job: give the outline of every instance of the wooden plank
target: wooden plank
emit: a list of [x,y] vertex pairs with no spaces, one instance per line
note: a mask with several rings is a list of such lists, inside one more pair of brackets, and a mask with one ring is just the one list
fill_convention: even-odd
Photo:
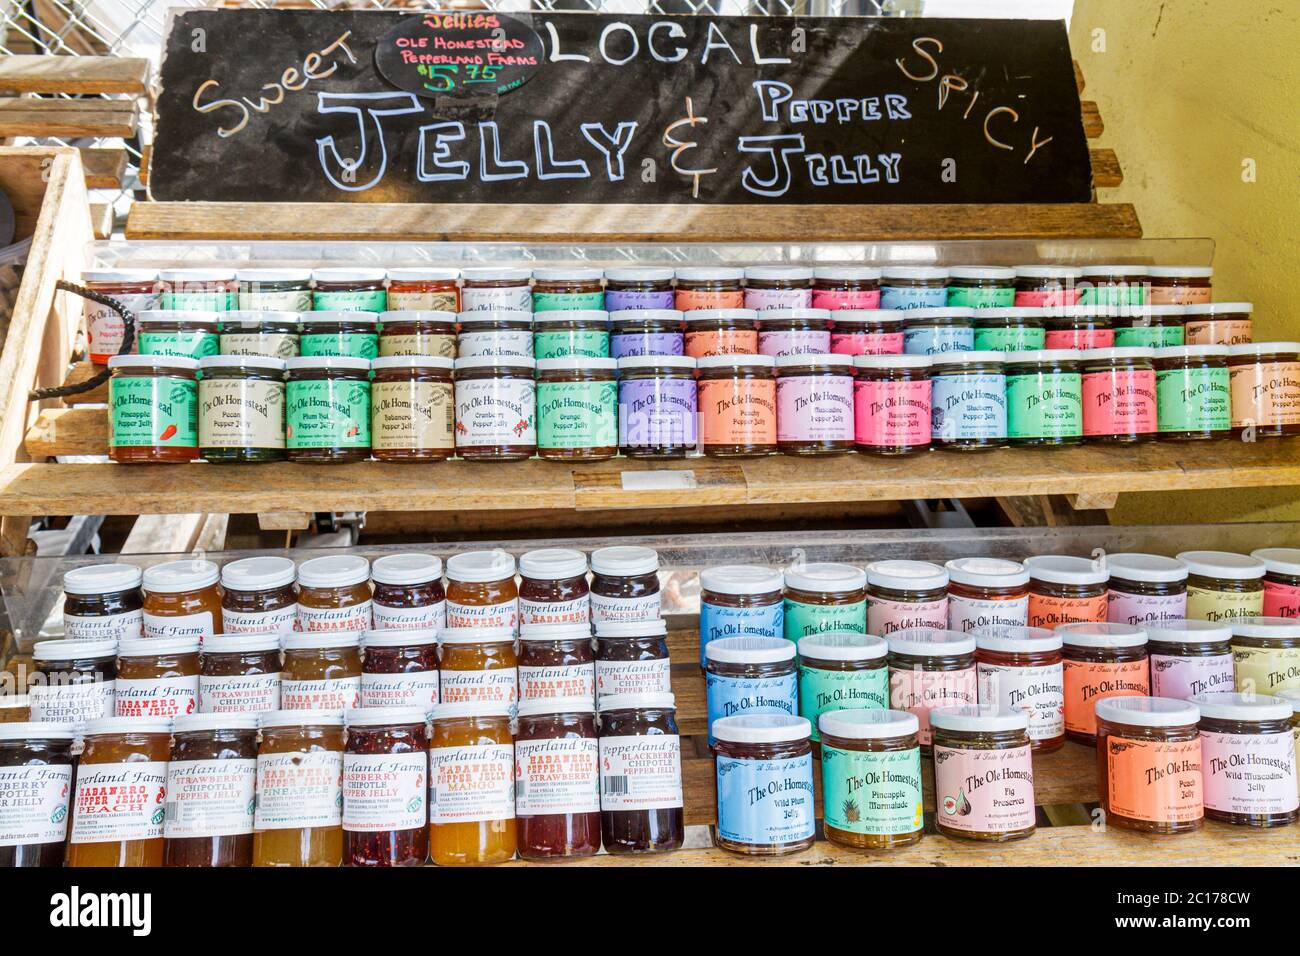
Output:
[[120,554],[179,554],[191,551],[198,539],[207,518],[205,514],[190,513],[186,514],[164,514],[146,515],[138,517],[121,549]]
[[114,210],[111,203],[97,203],[90,206],[93,231],[96,239],[108,239],[112,237],[114,222]]
[[101,56],[17,55],[0,57],[0,89],[8,92],[33,93],[104,94],[119,93],[143,94],[147,92],[150,73],[149,59]]
[[76,100],[19,98],[0,98],[0,136],[67,137],[118,137],[129,138],[135,134],[138,117],[134,101],[93,99]]
[[108,451],[105,412],[103,408],[80,407],[43,409],[26,435],[24,445],[28,456],[35,460],[62,455],[106,455]]
[[1117,156],[1112,149],[1091,149],[1090,156],[1095,188],[1113,188],[1122,185],[1123,179],[1123,173]]
[[311,526],[312,514],[307,512],[286,511],[284,512],[266,512],[258,514],[258,524],[260,529],[264,531],[293,531],[306,530]]
[[707,205],[571,204],[549,207],[539,216],[536,206],[521,204],[403,204],[261,203],[149,202],[132,205],[125,234],[131,239],[355,240],[359,234],[390,240],[447,241],[522,241],[530,239],[561,242],[656,241],[736,242],[738,238],[755,242],[860,242],[865,235],[877,241],[944,239],[1139,238],[1142,230],[1132,204],[853,205]]
[[1117,502],[1118,494],[1114,492],[1106,493],[1085,493],[1066,495],[1065,497],[1069,506],[1076,510],[1108,510],[1114,508]]
[[1078,93],[1082,94],[1085,88],[1085,80],[1079,61],[1075,60],[1072,63],[1076,86]]
[[[63,385],[79,385],[103,371],[103,367],[95,365],[88,361],[84,361],[73,364],[62,382]],[[90,404],[101,404],[107,402],[107,379],[104,382],[89,391],[64,397],[62,401],[67,405]]]
[[1100,137],[1104,131],[1104,126],[1097,102],[1084,100],[1081,104],[1083,125],[1086,138],[1092,139]]
[[[85,175],[87,189],[116,189],[121,188],[128,164],[128,153],[124,148],[86,147],[79,149]],[[1097,175],[1096,162],[1094,158],[1094,181]]]

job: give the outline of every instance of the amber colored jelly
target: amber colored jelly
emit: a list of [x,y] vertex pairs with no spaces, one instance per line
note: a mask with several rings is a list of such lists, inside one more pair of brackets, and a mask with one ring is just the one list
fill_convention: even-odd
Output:
[[509,713],[505,705],[489,702],[442,704],[433,711],[433,729],[430,746],[430,850],[433,863],[443,866],[480,865],[504,862],[514,858],[517,845],[514,786],[514,750]]
[[[551,860],[595,855],[601,845],[599,750],[593,701],[588,697],[530,701],[520,706],[516,747],[516,812],[518,817],[519,855],[526,860]],[[561,761],[568,767],[563,781],[553,781],[555,761]]]
[[253,865],[260,867],[339,867],[343,856],[341,776],[345,736],[342,711],[273,711],[262,716],[262,739],[258,754],[258,776]]
[[1099,700],[1096,709],[1096,746],[1100,803],[1106,825],[1151,834],[1175,834],[1200,830],[1204,818],[1200,736],[1197,726],[1200,711],[1195,704],[1163,698],[1134,696]]
[[500,550],[464,552],[454,555],[446,563],[446,623],[449,628],[464,627],[501,627],[518,628],[519,591],[515,581],[515,559],[509,554]]

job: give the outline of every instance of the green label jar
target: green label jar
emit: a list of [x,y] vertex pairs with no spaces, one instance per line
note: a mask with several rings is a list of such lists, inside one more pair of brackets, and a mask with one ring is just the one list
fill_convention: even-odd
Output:
[[611,457],[617,452],[617,385],[614,379],[615,359],[589,359],[557,358],[538,361],[537,406],[538,450],[540,457],[577,457],[588,458]]
[[162,285],[159,308],[166,310],[225,312],[237,308],[237,286],[234,270],[210,269],[170,269],[159,272]]
[[1062,444],[1080,441],[1082,434],[1082,382],[1078,350],[1033,350],[1009,355],[1006,368],[1008,423],[1008,436],[1012,444]]
[[272,311],[303,312],[312,310],[311,272],[307,269],[241,269],[236,274],[238,285],[238,309],[245,311]]
[[999,288],[977,287],[966,288],[949,286],[947,300],[947,306],[977,308],[1012,307],[1014,300],[1014,288]]
[[819,741],[818,718],[825,713],[842,710],[887,708],[889,699],[889,680],[886,659],[888,643],[877,637],[858,633],[838,634],[833,633],[802,638],[798,641],[799,673],[799,714],[809,720],[812,726],[811,740]]
[[198,362],[184,358],[161,356],[113,356],[108,364],[113,374],[109,383],[110,453],[115,461],[182,461],[191,459],[197,455],[198,401],[195,374]]
[[326,357],[331,356],[372,359],[379,355],[379,345],[376,313],[363,311],[324,311],[305,314],[301,317],[302,333],[299,340],[299,355],[306,357]]
[[826,837],[834,843],[862,848],[887,849],[917,842],[923,833],[923,801],[920,751],[917,739],[919,720],[914,714],[895,710],[853,710],[828,713],[821,718],[821,756],[823,815]]
[[948,271],[947,305],[951,307],[981,308],[1004,308],[1013,306],[1015,297],[1015,270],[1009,267],[987,266],[953,266]]
[[609,334],[607,330],[591,329],[552,329],[538,323],[535,327],[534,341],[536,359],[546,359],[576,357],[605,358],[609,356]]
[[599,310],[604,308],[604,291],[594,291],[574,293],[554,293],[533,291],[533,307],[535,312],[541,312],[557,310]]
[[1136,325],[1125,327],[1116,324],[1114,332],[1114,347],[1146,347],[1155,348],[1183,345],[1184,330],[1181,325]]
[[361,359],[341,357],[313,358],[302,357],[290,360],[286,402],[286,445],[293,460],[293,452],[313,449],[368,450],[370,446],[370,383],[368,379],[369,362]]
[[974,333],[974,351],[985,351],[1017,352],[1043,349],[1045,340],[1045,329],[1040,326],[977,327]]
[[805,637],[839,632],[866,633],[866,571],[851,565],[832,563],[811,563],[786,570],[784,580],[784,635],[787,640],[797,641]]
[[214,332],[198,331],[177,331],[165,332],[148,330],[142,326],[139,335],[139,344],[140,354],[156,355],[199,359],[218,354],[220,350],[220,336]]
[[350,268],[324,268],[314,270],[312,274],[314,285],[312,300],[314,309],[318,311],[365,312],[379,313],[387,309],[386,271],[382,269]]
[[1230,379],[1226,362],[1227,348],[1222,346],[1181,346],[1158,349],[1155,353],[1158,431],[1163,435],[1182,438],[1210,437],[1228,432],[1231,426]]

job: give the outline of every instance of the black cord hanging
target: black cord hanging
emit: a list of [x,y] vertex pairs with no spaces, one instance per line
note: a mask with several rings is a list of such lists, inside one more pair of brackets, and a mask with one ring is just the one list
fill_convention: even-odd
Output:
[[[123,342],[117,354],[128,354],[133,346],[135,335],[135,313],[125,307],[121,301],[115,298],[64,280],[57,280],[55,289],[70,292],[108,307],[122,317],[124,324]],[[107,381],[111,376],[110,369],[104,368],[89,379],[77,384],[33,390],[29,392],[29,401],[36,401],[73,395],[90,391]]]

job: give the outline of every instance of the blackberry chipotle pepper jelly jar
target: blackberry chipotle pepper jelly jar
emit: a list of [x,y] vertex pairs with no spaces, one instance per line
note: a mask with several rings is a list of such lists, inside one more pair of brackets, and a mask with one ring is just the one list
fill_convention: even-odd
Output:
[[652,549],[634,546],[615,546],[596,550],[591,556],[592,579],[590,589],[591,617],[593,624],[614,623],[626,623],[657,620],[660,616],[661,599],[658,572],[659,561],[657,553]]
[[72,750],[77,728],[69,722],[0,722],[0,869],[36,867],[60,867],[63,863],[69,806],[74,774]]
[[660,852],[680,848],[684,842],[683,797],[679,732],[675,717],[675,698],[669,693],[607,696],[601,699],[599,708],[600,724],[601,811],[603,846],[611,854]]

